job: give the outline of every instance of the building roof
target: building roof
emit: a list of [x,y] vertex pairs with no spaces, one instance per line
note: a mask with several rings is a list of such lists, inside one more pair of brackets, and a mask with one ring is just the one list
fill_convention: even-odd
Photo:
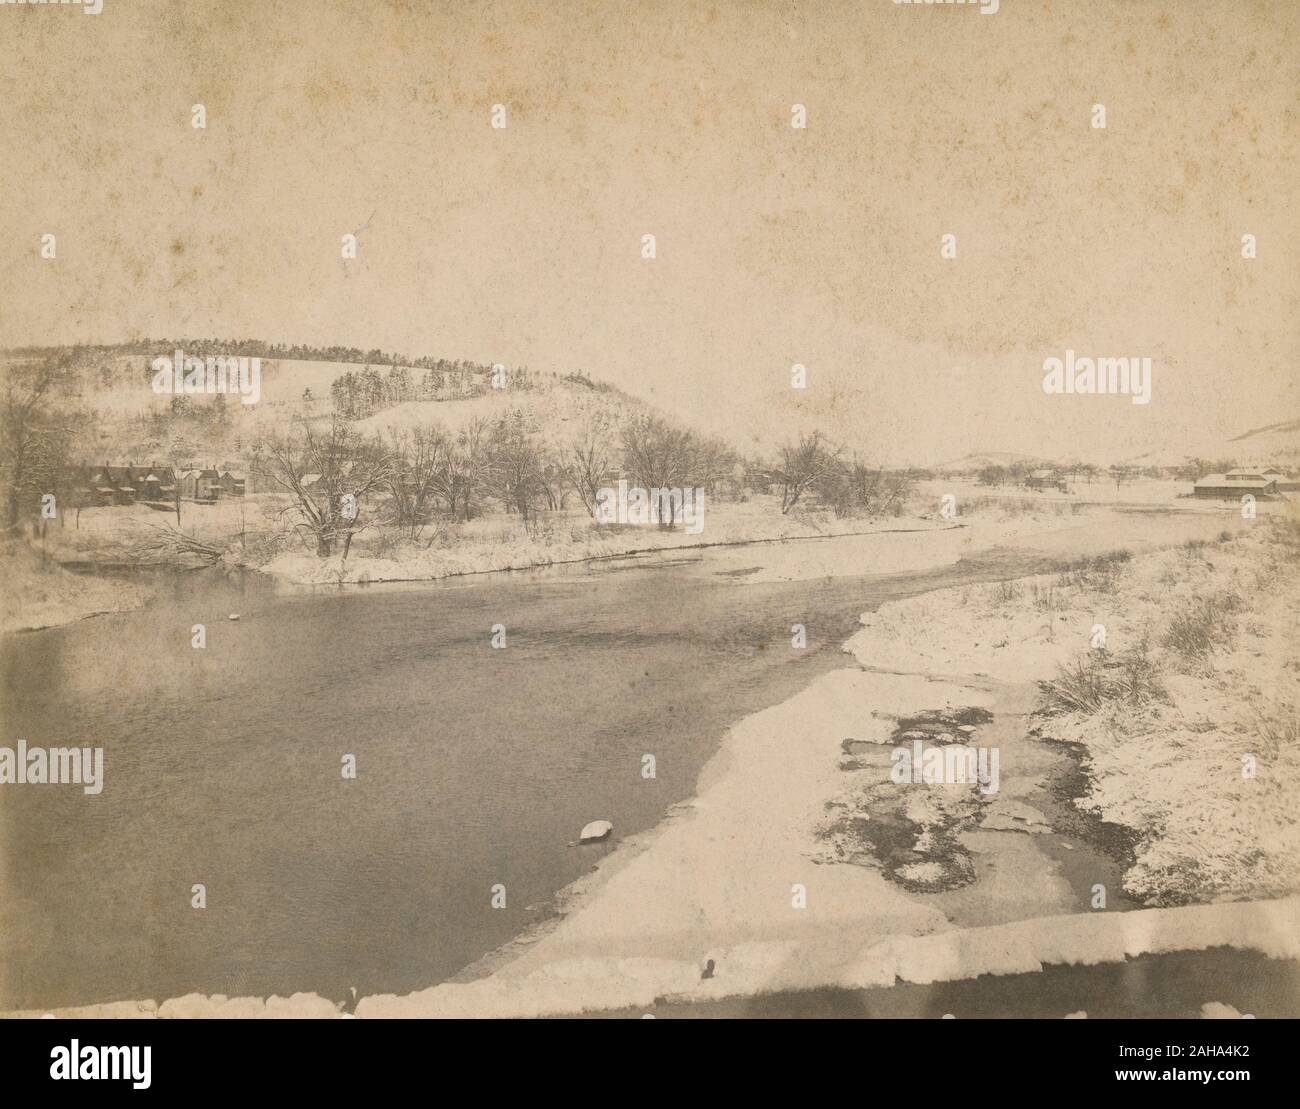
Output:
[[1262,489],[1275,484],[1275,480],[1261,477],[1239,477],[1231,480],[1227,474],[1210,474],[1199,479],[1194,483],[1194,488],[1214,488],[1218,487],[1233,489]]

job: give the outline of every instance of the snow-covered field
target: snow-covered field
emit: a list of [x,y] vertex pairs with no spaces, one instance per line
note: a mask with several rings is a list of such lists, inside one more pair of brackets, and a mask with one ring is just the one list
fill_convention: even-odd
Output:
[[1300,544],[1294,525],[1262,520],[1236,537],[1188,544],[1139,558],[1101,557],[1069,572],[930,593],[863,616],[864,628],[847,645],[861,664],[930,673],[967,673],[1009,683],[1054,681],[1059,691],[1034,727],[1044,737],[1079,744],[1086,750],[1091,788],[1080,807],[1133,832],[1137,856],[1125,876],[1126,892],[1155,904],[1244,897],[1267,897],[1300,890],[1300,676],[1296,612],[1300,612]]
[[826,512],[797,512],[782,516],[776,498],[756,497],[747,503],[707,501],[702,532],[690,535],[682,526],[664,530],[654,525],[599,525],[581,511],[554,513],[526,526],[516,517],[493,513],[465,524],[432,530],[415,543],[377,534],[361,533],[346,563],[340,555],[323,560],[302,549],[287,551],[261,568],[267,572],[304,584],[380,581],[428,580],[463,574],[544,566],[642,552],[878,533],[899,529],[928,532],[950,527],[945,521],[900,518],[838,519]]
[[1167,506],[1173,508],[1214,510],[1216,506],[1208,501],[1196,501],[1191,497],[1192,482],[1141,478],[1118,485],[1103,476],[1090,482],[1080,479],[1067,482],[1068,493],[1053,489],[1036,490],[1013,484],[985,486],[970,478],[935,478],[919,483],[919,489],[923,496],[937,504],[944,495],[951,494],[957,498],[958,510],[970,514],[991,503],[1001,502],[1011,511],[1033,512],[1042,510],[1053,511],[1055,506],[1089,505]]

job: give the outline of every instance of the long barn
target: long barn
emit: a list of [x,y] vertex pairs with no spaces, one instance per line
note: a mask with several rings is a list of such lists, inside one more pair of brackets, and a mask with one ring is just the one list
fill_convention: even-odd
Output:
[[1243,494],[1249,494],[1259,497],[1275,497],[1278,491],[1276,482],[1261,475],[1217,474],[1209,474],[1194,482],[1193,495],[1199,498],[1238,500]]

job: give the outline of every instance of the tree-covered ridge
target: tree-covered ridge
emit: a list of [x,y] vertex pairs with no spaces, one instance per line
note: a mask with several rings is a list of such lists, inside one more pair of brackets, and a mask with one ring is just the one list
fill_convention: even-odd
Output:
[[[258,357],[269,360],[295,360],[408,366],[445,372],[489,374],[493,366],[468,360],[452,360],[427,355],[414,359],[378,348],[363,350],[354,347],[277,343],[256,339],[189,338],[143,338],[115,344],[78,344],[75,349],[93,355],[160,355],[180,348],[186,355]],[[35,357],[66,348],[62,346],[29,346],[0,349],[0,355],[19,358]]]

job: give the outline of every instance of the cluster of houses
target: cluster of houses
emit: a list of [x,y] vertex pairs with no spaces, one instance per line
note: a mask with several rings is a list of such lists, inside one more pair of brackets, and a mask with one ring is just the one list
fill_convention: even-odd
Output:
[[[1300,490],[1300,477],[1288,474],[1275,466],[1252,465],[1237,467],[1225,473],[1208,474],[1198,479],[1193,486],[1193,495],[1198,498],[1238,500],[1244,494],[1249,493],[1257,497],[1270,498]],[[1056,469],[1044,468],[1031,471],[1024,477],[1024,485],[1027,489],[1068,491],[1069,487],[1062,472]]]
[[74,489],[85,506],[116,506],[140,503],[165,507],[173,505],[178,499],[211,504],[225,497],[243,497],[247,487],[247,474],[230,466],[207,467],[159,465],[113,464],[107,462],[101,465],[87,464],[75,468]]
[[1286,474],[1274,467],[1239,467],[1222,474],[1211,474],[1203,476],[1194,483],[1193,495],[1202,498],[1235,500],[1248,493],[1258,497],[1272,497],[1282,493],[1300,491],[1300,478]]
[[1068,485],[1060,472],[1053,469],[1036,469],[1027,475],[1024,483],[1027,488],[1038,490],[1053,489],[1063,492],[1069,492]]

